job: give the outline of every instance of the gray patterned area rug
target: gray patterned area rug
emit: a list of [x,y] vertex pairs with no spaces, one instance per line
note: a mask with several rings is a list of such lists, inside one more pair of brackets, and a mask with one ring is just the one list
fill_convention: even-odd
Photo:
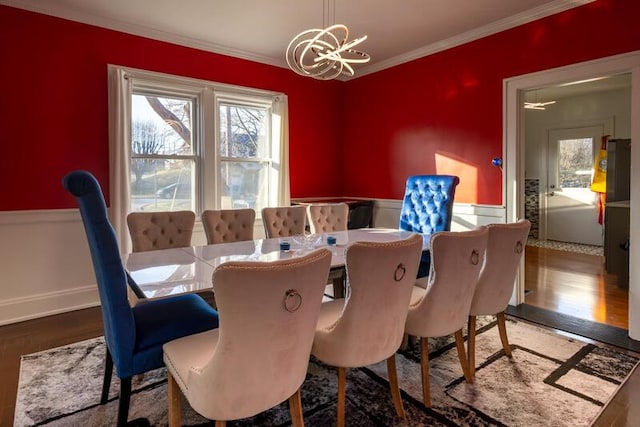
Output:
[[[475,383],[469,385],[463,381],[453,339],[449,338],[430,339],[432,409],[425,408],[422,403],[419,356],[419,346],[411,347],[397,355],[398,372],[407,419],[401,421],[395,415],[388,388],[385,362],[362,369],[349,369],[347,377],[347,426],[588,426],[638,363],[638,358],[597,345],[587,343],[518,321],[508,320],[507,325],[514,358],[507,358],[502,349],[495,323],[486,321],[479,328],[476,359],[478,366]],[[100,426],[113,425],[117,409],[117,378],[112,385],[109,402],[105,405],[98,405],[101,387],[104,346],[102,337],[25,356],[22,359],[14,426]],[[301,392],[306,426],[335,426],[337,374],[334,369],[312,360]],[[145,417],[155,426],[167,425],[167,401],[166,374],[163,368],[135,379],[129,419]],[[252,418],[228,424],[232,426],[290,426],[288,406],[284,404]],[[212,425],[184,403],[183,422],[189,426]]]

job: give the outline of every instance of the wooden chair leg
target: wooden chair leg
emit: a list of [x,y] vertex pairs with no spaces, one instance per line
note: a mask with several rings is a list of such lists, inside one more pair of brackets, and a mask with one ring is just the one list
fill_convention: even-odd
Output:
[[422,378],[423,400],[424,405],[429,408],[431,407],[430,387],[429,380],[429,360],[428,337],[420,337],[421,345],[421,366]]
[[476,325],[476,316],[471,316],[471,314],[468,318],[468,327],[467,356],[469,372],[472,382],[475,377],[476,368],[475,359],[475,347]]
[[459,359],[464,376],[467,383],[472,383],[473,381],[472,377],[470,376],[466,353],[464,345],[463,331],[461,329],[457,331],[456,330],[455,335],[456,345]]
[[130,401],[131,395],[131,391],[132,377],[128,377],[126,378],[121,378],[120,381],[121,385],[119,399],[117,421],[117,427],[123,427],[127,425],[129,408]]
[[113,369],[113,359],[107,347],[105,357],[103,385],[102,390],[100,404],[102,405],[107,403]]
[[399,417],[404,419],[406,416],[400,392],[397,374],[396,364],[395,353],[387,359],[387,369],[389,380],[390,389],[392,397],[392,399],[396,412]]
[[497,318],[500,337],[503,347],[507,357],[511,358],[512,354],[510,346],[507,335],[506,326],[506,322],[505,313],[504,311],[496,314]]
[[346,368],[338,367],[338,391],[337,414],[337,427],[344,427],[345,425],[346,394]]
[[304,427],[304,422],[302,406],[300,388],[289,398],[289,404],[290,414],[292,422],[292,427]]
[[332,277],[333,290],[333,294],[334,298],[345,298],[346,278],[346,269],[342,268],[336,272],[336,270],[332,270],[330,273],[330,277]]
[[[179,387],[172,374],[167,370],[168,384],[168,394],[169,406],[168,410],[169,426],[172,427],[178,427],[182,425],[181,420],[181,411],[182,407],[181,402],[181,391]],[[216,421],[216,426],[218,426],[218,421]]]

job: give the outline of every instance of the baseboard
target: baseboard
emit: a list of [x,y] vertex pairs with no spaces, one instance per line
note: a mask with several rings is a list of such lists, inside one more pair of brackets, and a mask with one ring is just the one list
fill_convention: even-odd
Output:
[[5,300],[0,302],[0,325],[4,325],[61,313],[100,305],[96,285],[71,289],[66,289],[61,291],[51,292]]

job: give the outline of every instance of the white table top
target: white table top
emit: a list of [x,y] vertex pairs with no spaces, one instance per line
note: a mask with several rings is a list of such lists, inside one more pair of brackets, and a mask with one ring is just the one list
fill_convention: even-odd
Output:
[[[312,250],[325,247],[332,251],[332,267],[337,268],[345,265],[345,249],[351,243],[358,241],[369,241],[384,242],[407,238],[413,233],[395,229],[365,228],[338,232],[314,235],[311,242],[305,242],[303,237],[260,239],[249,241],[132,253],[127,257],[126,268],[146,298],[151,299],[186,293],[212,290],[212,275],[215,268],[222,263],[230,261],[273,261],[301,256]],[[291,247],[288,252],[280,251],[279,245],[282,240],[289,240]],[[326,246],[326,235],[331,235],[337,238],[337,246]],[[426,237],[422,247],[428,249],[429,241]]]

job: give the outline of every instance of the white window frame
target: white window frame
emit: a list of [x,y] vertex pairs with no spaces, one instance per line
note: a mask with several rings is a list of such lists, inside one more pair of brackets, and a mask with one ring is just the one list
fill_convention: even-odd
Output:
[[[192,136],[193,152],[195,159],[195,211],[197,218],[205,209],[219,209],[221,205],[221,186],[219,176],[222,159],[219,152],[218,108],[221,102],[255,106],[269,109],[271,116],[271,135],[269,179],[269,206],[290,204],[288,161],[288,135],[287,96],[281,93],[218,83],[113,65],[109,65],[109,109],[110,125],[109,129],[110,149],[110,216],[118,237],[123,255],[130,252],[131,244],[126,224],[126,216],[130,211],[131,119],[131,96],[142,92],[160,96],[174,96],[192,99],[194,103]],[[260,223],[260,212],[255,216]],[[247,160],[234,158],[235,161]]]
[[[154,155],[136,156],[130,153],[130,161],[134,158],[163,158],[168,159],[193,160],[193,172],[196,178],[194,191],[195,199],[195,210],[197,214],[202,212],[202,207],[206,205],[202,201],[202,188],[199,177],[202,172],[203,159],[201,146],[205,140],[202,129],[203,118],[202,109],[202,103],[207,92],[200,88],[167,83],[159,84],[154,80],[143,80],[136,82],[132,85],[132,95],[145,95],[180,98],[189,100],[193,103],[192,118],[192,155]],[[128,211],[132,210],[129,204]]]

